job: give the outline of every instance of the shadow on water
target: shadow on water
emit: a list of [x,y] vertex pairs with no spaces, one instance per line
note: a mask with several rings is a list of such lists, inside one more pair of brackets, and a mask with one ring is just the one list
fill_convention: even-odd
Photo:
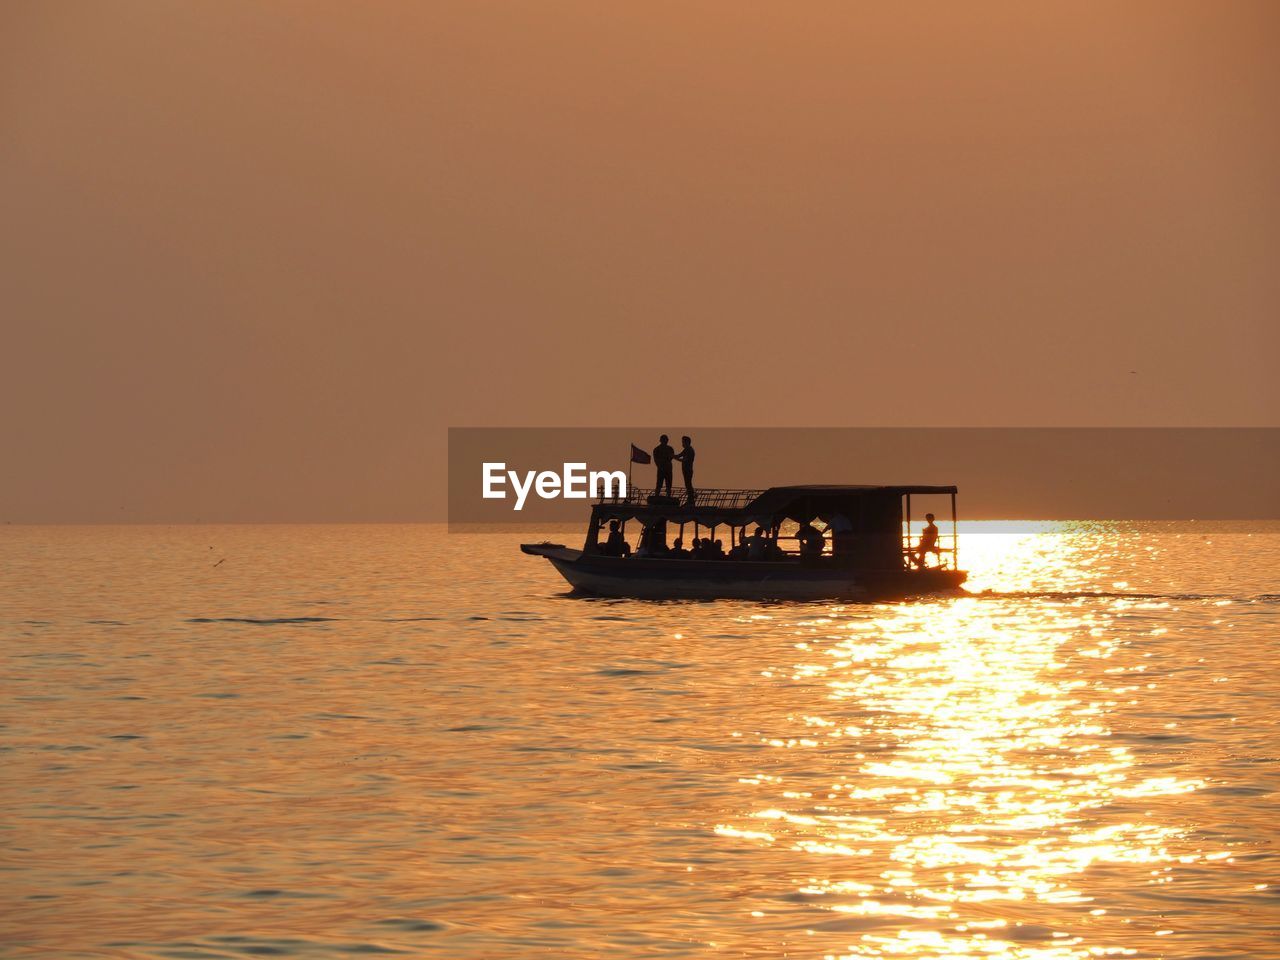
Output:
[[1148,592],[1043,590],[1011,591],[992,590],[972,591],[960,590],[926,594],[911,598],[879,599],[836,598],[804,600],[771,599],[745,600],[738,598],[637,598],[603,597],[575,590],[562,591],[548,595],[546,599],[609,604],[643,603],[648,606],[697,606],[744,603],[762,606],[791,608],[828,607],[834,604],[853,607],[906,606],[955,600],[1035,600],[1058,601],[1091,600],[1158,601],[1227,601],[1245,603],[1280,603],[1280,594],[1269,593],[1251,594],[1169,592],[1165,593]]

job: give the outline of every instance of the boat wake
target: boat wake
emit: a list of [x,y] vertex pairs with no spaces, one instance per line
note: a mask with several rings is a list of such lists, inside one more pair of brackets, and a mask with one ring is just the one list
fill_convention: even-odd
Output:
[[1280,603],[1280,594],[1239,595],[1235,594],[1124,592],[1116,591],[1007,591],[985,590],[981,591],[963,591],[965,597],[979,599],[1072,601],[1077,600],[1107,600],[1144,601],[1188,601],[1248,603]]

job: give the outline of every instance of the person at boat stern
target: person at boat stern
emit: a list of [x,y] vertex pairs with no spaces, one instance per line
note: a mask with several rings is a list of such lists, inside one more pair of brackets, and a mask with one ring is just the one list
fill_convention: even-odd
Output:
[[674,449],[669,443],[669,437],[664,433],[660,438],[659,445],[653,449],[652,456],[656,469],[656,484],[654,492],[655,496],[661,496],[664,483],[666,487],[666,494],[669,498],[672,494],[672,462],[676,457]]
[[682,436],[682,451],[674,456],[675,460],[680,461],[682,469],[683,483],[686,493],[686,503],[692,505],[696,497],[696,492],[693,481],[696,452],[692,445],[690,436]]
[[941,560],[941,549],[938,542],[939,533],[934,514],[928,513],[926,517],[927,524],[923,530],[916,552],[916,564],[920,569],[925,567],[927,554],[933,553],[940,564]]

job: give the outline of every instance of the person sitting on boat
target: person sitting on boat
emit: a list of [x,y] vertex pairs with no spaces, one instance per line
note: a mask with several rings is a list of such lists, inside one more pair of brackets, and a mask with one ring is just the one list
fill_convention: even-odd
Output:
[[727,558],[731,560],[744,560],[748,558],[749,546],[749,539],[746,528],[744,526],[742,533],[738,538],[737,543],[729,550]]
[[753,534],[748,540],[747,560],[765,560],[770,558],[769,540],[766,536],[763,527],[757,526]]
[[713,541],[709,541],[710,545],[707,558],[715,560],[722,560],[727,558],[723,546],[723,541],[718,538]]
[[675,452],[669,443],[669,437],[663,433],[660,437],[660,444],[652,450],[652,458],[656,468],[656,484],[654,492],[654,496],[661,496],[664,483],[666,487],[666,494],[669,498],[672,494],[672,463],[675,458]]
[[853,526],[849,518],[844,513],[835,513],[829,520],[827,527],[831,534],[832,542],[832,553],[836,556],[844,556],[851,552],[853,536]]
[[623,535],[620,522],[616,519],[609,522],[609,533],[605,544],[601,552],[608,556],[621,557],[630,555],[630,548]]
[[939,530],[935,523],[935,515],[929,512],[926,516],[927,523],[923,531],[914,558],[916,567],[924,568],[926,564],[926,554],[933,553],[937,559],[939,565],[941,565],[941,548],[938,542],[939,538]]
[[722,547],[719,555],[717,552],[716,542],[709,537],[696,539],[693,551],[693,558],[703,560],[723,559],[723,554]]
[[660,522],[645,527],[642,533],[640,543],[636,553],[636,557],[656,557],[665,556],[668,551],[665,542],[665,533]]
[[675,540],[672,547],[666,556],[672,558],[686,558],[690,557],[690,551],[683,548],[683,539],[678,537]]
[[823,534],[810,521],[806,521],[797,531],[796,536],[800,546],[800,555],[802,560],[811,560],[821,556],[825,542]]

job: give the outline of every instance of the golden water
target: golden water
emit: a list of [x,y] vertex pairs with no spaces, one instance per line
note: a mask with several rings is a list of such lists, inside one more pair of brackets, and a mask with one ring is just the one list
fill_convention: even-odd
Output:
[[973,524],[962,530],[962,559],[980,596],[889,605],[654,603],[570,599],[546,562],[517,554],[518,535],[449,536],[439,527],[4,528],[0,533],[0,634],[3,638],[0,943],[8,957],[436,956],[913,958],[1280,957],[1280,678],[1280,525],[1090,525],[1017,528]]

